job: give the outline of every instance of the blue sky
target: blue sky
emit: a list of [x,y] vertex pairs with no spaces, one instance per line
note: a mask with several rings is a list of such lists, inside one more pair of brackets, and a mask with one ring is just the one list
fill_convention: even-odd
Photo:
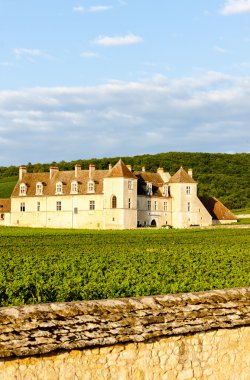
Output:
[[120,156],[171,151],[210,152],[249,152],[250,88],[250,0],[157,0],[82,0],[76,1],[52,0],[0,0],[0,166],[55,161],[108,156]]

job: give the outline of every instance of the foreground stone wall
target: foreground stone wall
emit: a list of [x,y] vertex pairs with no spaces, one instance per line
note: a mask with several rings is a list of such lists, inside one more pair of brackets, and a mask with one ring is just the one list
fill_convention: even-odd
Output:
[[35,379],[58,380],[76,380],[114,379],[121,380],[146,379],[150,380],[171,379],[212,379],[249,380],[250,369],[250,287],[206,292],[124,299],[37,305],[0,309],[0,380],[31,380]]

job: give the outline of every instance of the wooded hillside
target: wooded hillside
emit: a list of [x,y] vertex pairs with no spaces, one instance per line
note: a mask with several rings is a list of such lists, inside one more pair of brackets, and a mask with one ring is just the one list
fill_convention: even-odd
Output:
[[[198,192],[198,196],[213,196],[220,199],[227,207],[237,209],[246,207],[250,207],[249,185],[250,171],[250,153],[229,154],[214,153],[197,153],[175,152],[168,152],[151,155],[147,154],[133,157],[122,157],[124,163],[132,165],[133,170],[141,170],[141,166],[145,166],[147,171],[156,171],[158,167],[162,167],[172,175],[182,166],[186,169],[193,168],[193,177],[199,183]],[[43,164],[42,163],[32,164],[30,163],[26,165],[29,172],[40,172],[49,171],[50,165],[57,165],[62,170],[72,170],[77,162],[81,164],[83,169],[87,169],[90,162],[95,164],[97,169],[107,169],[109,163],[115,164],[120,157],[97,159],[79,160],[68,162],[62,161]],[[11,166],[9,167],[0,167],[0,197],[9,197],[17,179],[18,171],[18,167]]]

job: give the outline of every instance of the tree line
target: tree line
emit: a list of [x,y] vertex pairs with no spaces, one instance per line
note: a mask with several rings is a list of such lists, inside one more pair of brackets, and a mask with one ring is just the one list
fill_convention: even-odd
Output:
[[[250,153],[244,153],[229,154],[221,153],[200,153],[178,152],[168,152],[167,153],[136,155],[138,156],[129,156],[121,157],[124,162],[132,166],[133,170],[141,170],[142,166],[145,166],[147,171],[156,171],[158,167],[162,167],[172,175],[182,166],[184,169],[193,168],[193,177],[199,183],[198,192],[198,196],[213,196],[221,200],[227,207],[236,209],[241,208],[250,207],[249,185],[250,169]],[[88,169],[89,163],[95,164],[97,169],[107,169],[109,163],[114,165],[120,157],[116,157],[106,158],[81,159],[68,162],[64,161],[47,163],[26,164],[28,172],[42,172],[49,171],[50,166],[58,166],[60,170],[73,170],[76,164],[81,164],[83,169]],[[0,179],[1,185],[9,183],[11,179],[18,175],[18,167],[13,166],[7,167],[0,167]]]

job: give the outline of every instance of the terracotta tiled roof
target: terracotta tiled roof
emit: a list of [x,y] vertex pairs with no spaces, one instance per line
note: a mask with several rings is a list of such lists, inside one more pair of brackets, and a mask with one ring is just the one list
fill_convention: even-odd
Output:
[[199,198],[214,220],[237,220],[237,217],[227,208],[218,200],[214,197],[199,197]]
[[11,209],[11,202],[9,198],[7,199],[0,199],[0,213],[9,213]]
[[143,171],[134,171],[133,173],[136,177],[138,180],[138,195],[145,195],[146,193],[146,188],[147,182],[152,183],[152,191],[154,196],[162,196],[162,194],[159,188],[163,186],[163,182],[161,177],[160,174]]
[[170,178],[169,183],[196,183],[196,182],[182,167]]
[[123,162],[121,158],[111,170],[107,176],[107,178],[113,178],[118,177],[136,179],[136,178],[134,175],[127,167]]
[[[68,196],[71,192],[71,181],[77,181],[78,185],[78,194],[87,194],[87,189],[89,178],[89,170],[82,170],[78,172],[77,179],[75,176],[75,171],[60,171],[54,172],[50,180],[50,173],[28,173],[24,174],[22,180],[17,183],[13,191],[12,196],[19,196],[20,183],[25,183],[27,187],[27,196],[35,196],[36,192],[36,184],[40,181],[43,185],[43,195],[55,195],[56,185],[57,182],[62,182],[63,186],[63,194]],[[95,194],[101,194],[103,191],[103,179],[108,175],[108,170],[94,170],[92,178],[95,184]]]

